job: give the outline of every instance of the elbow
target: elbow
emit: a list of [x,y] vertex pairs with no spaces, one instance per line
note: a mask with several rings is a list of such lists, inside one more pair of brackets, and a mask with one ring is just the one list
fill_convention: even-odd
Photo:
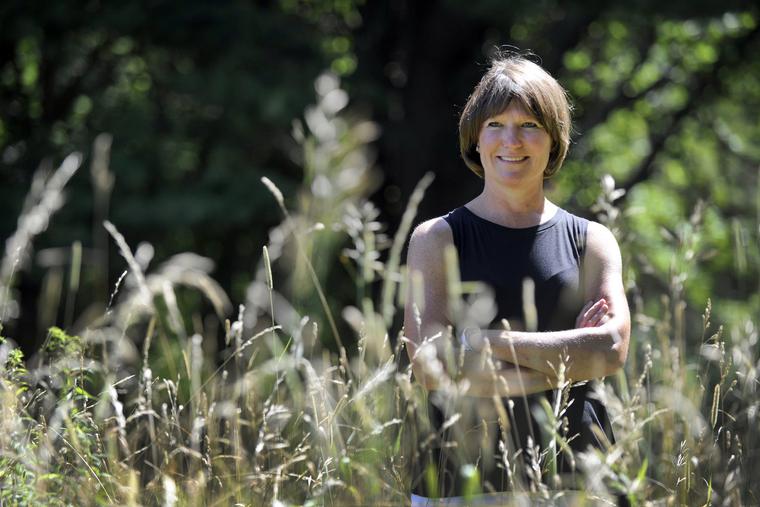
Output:
[[438,390],[447,384],[448,377],[443,374],[442,369],[434,368],[430,368],[430,364],[423,365],[419,363],[415,362],[412,366],[413,375],[418,384],[427,391],[431,391]]
[[584,380],[607,377],[616,373],[624,366],[625,359],[615,347],[598,348],[594,351],[587,351],[583,361],[573,362],[570,365],[570,371],[569,376],[573,381]]
[[417,383],[426,391],[429,392],[434,391],[440,388],[440,384],[426,374],[418,375],[415,373],[413,378],[417,379]]
[[432,391],[438,389],[438,384],[433,377],[425,374],[422,368],[417,367],[413,367],[414,378],[421,387],[426,391]]
[[609,333],[610,341],[606,355],[606,375],[610,375],[616,373],[623,368],[627,359],[630,332],[629,325],[625,324],[617,326],[610,326]]
[[[584,357],[580,363],[583,367],[582,375],[585,379],[605,377],[615,374],[623,368],[627,359],[629,332],[627,325],[610,321],[597,328],[593,332],[595,339],[589,348],[585,349],[579,357]],[[580,376],[574,380],[580,380]]]
[[439,389],[445,382],[446,377],[444,366],[440,359],[437,356],[435,347],[430,344],[423,344],[422,346],[410,341],[412,343],[407,343],[407,350],[409,355],[414,377],[418,384],[428,391]]
[[627,357],[627,350],[624,350],[616,344],[608,352],[606,360],[606,369],[605,376],[612,375],[616,373],[624,367]]
[[576,363],[571,363],[570,372],[570,377],[573,381],[607,377],[616,373],[624,366],[625,357],[616,345],[611,346],[596,347],[596,350],[586,352],[584,360]]
[[406,347],[412,369],[413,376],[417,383],[427,391],[435,389],[433,385],[432,378],[428,375],[425,374],[425,368],[423,362],[420,357],[417,356],[418,346],[413,340],[406,339]]

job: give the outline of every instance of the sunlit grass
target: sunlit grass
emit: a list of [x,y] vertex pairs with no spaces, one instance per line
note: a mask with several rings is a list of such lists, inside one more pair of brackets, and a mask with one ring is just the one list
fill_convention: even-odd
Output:
[[[246,299],[230,322],[232,303],[212,277],[209,259],[183,253],[154,268],[123,239],[116,224],[104,223],[130,272],[103,304],[107,311],[72,335],[54,327],[30,370],[11,340],[0,344],[0,499],[4,504],[65,505],[111,504],[212,505],[401,505],[408,502],[413,480],[437,482],[434,468],[415,475],[416,466],[433,445],[466,445],[465,432],[479,419],[479,402],[464,395],[468,385],[456,376],[461,360],[446,334],[429,338],[444,354],[430,356],[428,374],[442,376],[453,408],[441,433],[427,419],[427,394],[414,381],[397,321],[407,292],[416,288],[405,276],[401,252],[430,176],[423,178],[392,242],[385,236],[376,208],[362,197],[371,186],[371,161],[365,145],[377,135],[372,125],[340,116],[345,100],[333,77],[319,81],[320,102],[306,114],[307,130],[296,124],[307,181],[292,210],[274,182],[265,181],[284,220],[271,234]],[[534,443],[527,461],[505,443],[501,464],[514,492],[514,503],[561,502],[593,505],[623,494],[634,504],[737,505],[758,503],[753,482],[758,466],[758,329],[751,315],[719,326],[712,323],[712,304],[707,302],[698,336],[690,336],[682,288],[688,281],[688,264],[675,258],[673,279],[663,281],[664,293],[645,296],[660,299],[660,312],[650,316],[634,304],[631,356],[625,370],[593,387],[610,412],[617,440],[607,448],[571,456],[580,474],[573,480],[556,474],[556,454],[572,436],[563,432],[564,396],[540,413],[549,440]],[[4,252],[1,307],[3,319],[14,318],[13,269],[30,253],[32,237],[41,231],[30,216],[49,219],[76,159],[68,159],[49,181],[36,184],[11,251]],[[357,300],[344,308],[336,308],[327,274],[340,260],[351,270]],[[623,249],[634,247],[635,231],[628,230],[614,203],[614,183],[607,180],[597,209],[624,240]],[[470,495],[482,493],[474,462],[458,462]],[[482,357],[484,368],[494,368],[488,352]],[[311,298],[312,304],[300,307],[291,300]],[[492,408],[507,420],[506,409],[498,403]],[[465,289],[455,282],[449,289],[458,296]],[[690,237],[680,237],[687,256]],[[466,316],[467,306],[455,310]]]

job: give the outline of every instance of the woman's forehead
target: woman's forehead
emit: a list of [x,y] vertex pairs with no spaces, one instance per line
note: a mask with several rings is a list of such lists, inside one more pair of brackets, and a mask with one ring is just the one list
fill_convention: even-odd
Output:
[[487,116],[490,118],[511,114],[517,114],[521,116],[528,116],[532,118],[536,118],[536,115],[521,99],[514,97],[509,100],[505,106],[499,107],[492,107]]

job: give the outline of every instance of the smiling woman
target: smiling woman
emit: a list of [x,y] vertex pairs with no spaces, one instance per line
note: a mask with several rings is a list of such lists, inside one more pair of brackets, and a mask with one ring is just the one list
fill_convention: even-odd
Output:
[[548,162],[552,142],[551,138],[539,121],[526,107],[516,100],[512,100],[505,110],[486,120],[481,128],[476,149],[480,156],[480,160],[487,184],[486,190],[498,194],[500,189],[491,187],[502,185],[513,186],[521,184],[521,180],[530,179],[542,181]]
[[[411,236],[407,261],[412,280],[422,280],[422,290],[410,290],[405,313],[405,330],[416,378],[429,393],[431,422],[441,437],[413,482],[413,505],[437,505],[432,499],[468,496],[473,490],[493,494],[513,490],[516,480],[511,468],[516,462],[524,462],[525,478],[535,486],[551,476],[552,487],[583,488],[582,475],[576,471],[573,453],[603,447],[614,441],[605,407],[592,394],[588,380],[612,374],[622,366],[627,356],[630,317],[621,277],[621,258],[616,240],[605,227],[563,211],[544,197],[544,180],[560,170],[569,146],[570,108],[563,88],[542,68],[522,56],[511,56],[495,60],[468,100],[460,120],[460,150],[466,165],[485,181],[480,195],[444,216],[420,224]],[[462,330],[455,314],[450,288],[457,278],[464,282],[478,282],[491,288],[498,311],[490,326]],[[447,346],[433,346],[450,326],[455,327],[460,357],[459,386],[466,386],[463,401],[441,366]],[[446,251],[455,251],[459,270],[458,277],[446,268]],[[547,425],[539,416],[548,407],[555,407],[555,423]],[[505,496],[483,497],[481,503],[509,501]],[[492,355],[494,367],[484,369],[483,353]],[[563,450],[554,454],[547,452],[550,441]],[[475,408],[463,415],[462,406]]]

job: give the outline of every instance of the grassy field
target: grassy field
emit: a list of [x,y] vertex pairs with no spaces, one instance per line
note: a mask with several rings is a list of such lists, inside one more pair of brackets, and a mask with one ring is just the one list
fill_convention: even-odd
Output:
[[[344,120],[322,101],[310,114],[322,114],[333,129],[307,134],[297,128],[308,184],[289,209],[274,182],[264,181],[283,214],[283,223],[271,233],[246,299],[236,310],[210,274],[213,265],[199,255],[181,254],[152,269],[109,222],[104,225],[124,257],[124,272],[100,315],[78,321],[76,335],[53,326],[38,354],[28,363],[14,343],[25,337],[6,337],[0,347],[0,504],[5,505],[402,505],[409,500],[413,462],[445,436],[431,428],[426,417],[426,394],[414,383],[397,322],[407,288],[401,252],[430,176],[420,182],[398,232],[387,238],[373,205],[363,199],[370,175],[363,148],[377,134],[370,123]],[[547,408],[543,418],[553,440],[537,444],[531,468],[506,452],[507,471],[515,484],[515,503],[602,505],[613,495],[626,495],[634,505],[759,505],[755,481],[760,465],[758,434],[758,334],[756,316],[740,315],[730,322],[713,323],[711,301],[690,309],[682,295],[689,271],[675,272],[660,294],[632,294],[633,329],[629,359],[624,372],[594,384],[596,392],[609,409],[618,441],[607,449],[573,456],[585,479],[579,492],[553,472],[553,457],[569,436],[562,433],[562,404]],[[12,303],[12,281],[36,234],[34,224],[54,213],[62,190],[81,160],[72,157],[34,193],[3,260],[2,319]],[[342,263],[353,275],[357,300],[343,309],[330,308],[331,290],[322,281],[330,266]],[[472,401],[462,396],[464,385],[453,382],[448,387],[460,410],[448,421],[453,428],[478,413]],[[83,278],[75,244],[71,257],[67,298],[75,297]],[[634,248],[635,232],[616,222],[624,253]],[[471,493],[478,493],[478,477],[470,463],[461,463],[461,472],[471,479]],[[646,314],[637,298],[659,298],[657,314]],[[345,185],[315,193],[320,176]],[[702,314],[701,326],[689,325],[688,314]],[[612,202],[601,200],[599,205],[614,219]]]

